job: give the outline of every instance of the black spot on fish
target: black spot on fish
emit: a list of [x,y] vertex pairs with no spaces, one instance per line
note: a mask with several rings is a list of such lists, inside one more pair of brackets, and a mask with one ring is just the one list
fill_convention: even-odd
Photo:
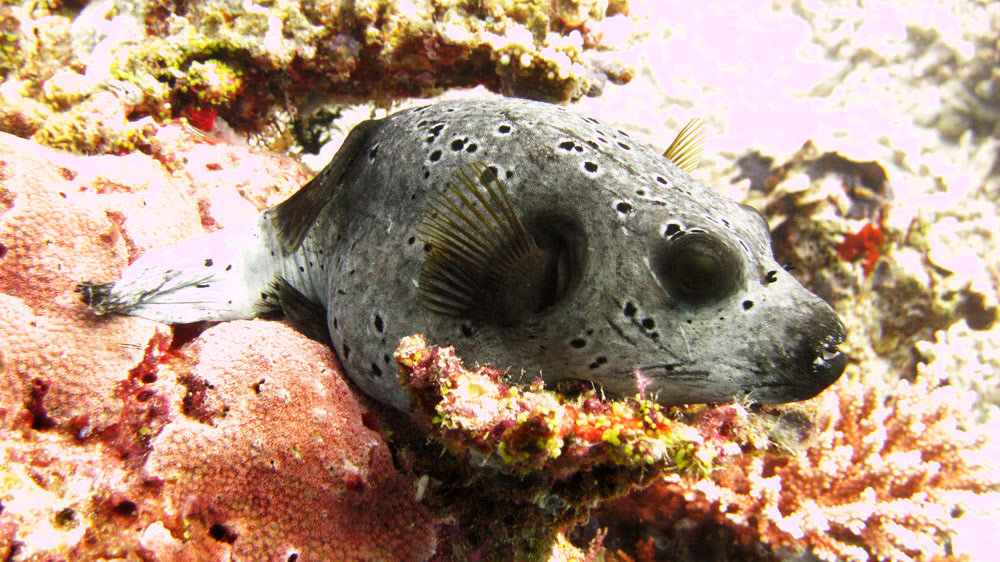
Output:
[[576,338],[570,341],[571,346],[578,349],[583,348],[586,344],[586,340],[582,338]]
[[376,314],[374,320],[374,327],[379,333],[383,333],[384,329],[384,324],[383,320],[379,314]]
[[644,318],[641,323],[642,327],[646,330],[651,330],[655,328],[655,321],[651,318]]
[[599,145],[595,142],[591,140],[586,140],[585,143],[593,149],[597,149]]
[[343,357],[345,361],[349,359],[349,357],[351,350],[350,345],[349,347],[346,343],[342,343],[342,351]]
[[[423,175],[424,179],[428,179],[430,174],[429,170],[425,170]],[[416,195],[415,193],[413,194],[411,194],[411,199],[415,199]]]
[[745,300],[742,304],[744,310],[750,310],[754,305],[753,301],[749,300]]
[[679,225],[674,223],[669,223],[664,232],[664,237],[670,237],[678,233],[681,229]]
[[584,167],[587,172],[593,173],[597,172],[598,168],[598,164],[588,161],[584,163]]
[[641,197],[644,196],[645,196],[646,192],[643,190],[636,190],[636,195]]
[[412,236],[407,240],[407,244],[409,245],[413,245],[415,243],[416,239],[416,237]]
[[475,143],[470,143],[466,148],[466,152],[471,154],[476,152],[478,148],[477,144]]
[[590,369],[595,369],[608,362],[607,358],[603,356],[598,356],[589,366]]
[[208,258],[210,259],[206,259],[204,263],[205,267],[211,267],[213,264],[214,263],[212,259]]
[[470,337],[473,335],[473,331],[471,327],[465,324],[461,324],[460,327],[461,333],[466,337]]
[[372,363],[371,366],[372,375],[376,377],[380,377],[384,374],[383,373],[381,369],[376,363]]
[[439,123],[430,129],[431,133],[436,136],[440,134],[443,129],[444,129],[445,125],[444,123]]
[[616,204],[616,209],[619,213],[626,214],[631,213],[634,209],[632,205],[627,202],[623,201]]
[[451,149],[454,151],[461,151],[465,145],[466,139],[454,139],[451,144]]
[[302,266],[300,266],[297,268],[301,271],[299,272],[304,272],[305,270],[306,269]]
[[558,147],[563,150],[568,151],[572,151],[576,146],[574,142],[572,141],[564,141],[559,144]]
[[383,358],[384,363],[389,364],[391,363],[391,357],[388,355],[390,354],[385,354],[384,353]]
[[339,322],[337,317],[334,317],[334,329],[339,329]]
[[660,184],[667,185],[668,183],[666,179],[661,176],[656,176],[656,181],[660,183]]
[[196,288],[209,288],[210,285],[208,284],[196,284]]
[[622,142],[617,142],[618,146],[625,150],[631,150],[631,147],[628,145]]
[[616,131],[622,136],[630,138],[630,136],[625,132],[619,129],[619,130]]
[[511,132],[511,126],[506,124],[502,124],[497,129],[499,133],[503,134],[507,134]]
[[624,315],[631,318],[635,316],[637,312],[637,308],[635,306],[632,302],[626,302],[625,306],[623,310]]
[[431,153],[429,157],[430,161],[435,162],[439,160],[442,154],[441,150],[436,150]]
[[230,263],[225,269],[225,271],[230,271],[232,267],[232,266]]
[[368,154],[370,160],[373,161],[375,160],[378,150],[379,146],[380,145],[376,144],[370,150]]
[[505,174],[505,177],[508,179],[512,178],[514,176],[514,172],[511,170],[507,170]]
[[773,283],[777,281],[777,272],[772,270],[767,272],[764,280],[765,284],[769,284]]

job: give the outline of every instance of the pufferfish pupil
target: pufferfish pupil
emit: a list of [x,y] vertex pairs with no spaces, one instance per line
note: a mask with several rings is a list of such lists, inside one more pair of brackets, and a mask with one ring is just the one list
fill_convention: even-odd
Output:
[[329,344],[358,388],[375,399],[408,411],[410,398],[397,379],[393,354],[401,338],[420,332],[433,344],[452,345],[468,364],[491,365],[507,373],[513,382],[583,380],[599,385],[607,396],[633,397],[641,388],[664,404],[742,401],[777,403],[811,398],[838,379],[848,360],[837,348],[846,333],[833,308],[804,288],[773,260],[768,226],[757,212],[729,200],[691,176],[704,142],[704,126],[694,120],[664,154],[609,124],[553,105],[516,99],[477,98],[440,102],[361,123],[351,131],[329,164],[289,199],[251,219],[172,246],[150,250],[125,269],[116,282],[81,283],[77,289],[97,314],[129,314],[169,323],[233,320],[281,311],[303,333]]

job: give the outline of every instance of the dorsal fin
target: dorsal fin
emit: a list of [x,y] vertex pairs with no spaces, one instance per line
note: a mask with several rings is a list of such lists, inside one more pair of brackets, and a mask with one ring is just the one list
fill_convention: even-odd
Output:
[[418,232],[422,241],[431,247],[425,258],[418,285],[419,297],[426,308],[446,315],[502,324],[512,322],[527,312],[534,312],[546,304],[547,285],[553,283],[550,260],[539,247],[519,219],[503,186],[492,170],[479,163],[472,163],[457,171],[444,190],[431,196]]
[[345,139],[338,151],[324,169],[289,198],[273,208],[273,219],[277,232],[277,236],[285,253],[292,253],[298,249],[319,214],[338,188],[346,171],[372,135],[380,126],[380,120],[367,120],[354,127]]
[[664,153],[665,157],[670,160],[685,172],[692,173],[700,161],[706,138],[706,129],[701,119],[696,117],[690,120],[687,124],[678,134],[672,143]]

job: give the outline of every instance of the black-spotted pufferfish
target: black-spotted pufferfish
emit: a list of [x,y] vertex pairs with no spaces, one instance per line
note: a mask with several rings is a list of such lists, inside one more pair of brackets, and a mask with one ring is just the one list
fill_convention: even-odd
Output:
[[667,157],[606,123],[549,104],[506,98],[476,98],[442,102],[363,122],[352,130],[331,162],[295,195],[249,221],[168,247],[151,250],[129,266],[115,283],[82,283],[77,289],[95,312],[135,315],[167,323],[248,319],[279,308],[303,333],[331,343],[349,376],[368,396],[406,411],[410,400],[398,380],[393,354],[402,337],[421,332],[433,343],[452,345],[467,364],[490,364],[518,381],[577,379],[596,383],[607,396],[631,396],[642,390],[663,404],[739,402],[783,403],[812,397],[839,379],[847,360],[838,350],[846,331],[832,308],[793,279],[773,258],[768,225],[757,211],[723,197],[681,169],[691,164],[685,136]]

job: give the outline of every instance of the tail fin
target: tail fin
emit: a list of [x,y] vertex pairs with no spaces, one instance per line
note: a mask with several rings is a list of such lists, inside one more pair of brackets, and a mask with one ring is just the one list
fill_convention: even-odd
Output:
[[166,323],[185,323],[199,321],[220,321],[255,317],[272,309],[277,303],[269,294],[269,285],[279,273],[280,261],[271,251],[280,252],[267,219],[261,214],[247,222],[234,225],[210,234],[149,251],[126,268],[116,283],[81,282],[75,289],[87,305],[97,314],[115,313],[138,316]]

